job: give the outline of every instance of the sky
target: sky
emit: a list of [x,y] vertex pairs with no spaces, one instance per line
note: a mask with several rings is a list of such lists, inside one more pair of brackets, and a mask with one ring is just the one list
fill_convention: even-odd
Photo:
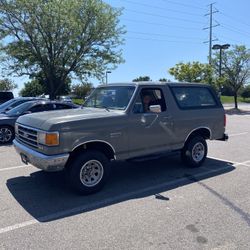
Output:
[[[103,0],[107,3],[116,8],[124,8],[120,20],[120,25],[124,25],[127,32],[124,36],[125,43],[122,47],[123,56],[125,63],[120,65],[108,74],[108,82],[129,82],[140,76],[149,76],[152,80],[157,81],[161,78],[165,78],[175,80],[168,73],[169,68],[180,62],[185,62],[199,61],[203,63],[208,63],[208,54],[209,48],[208,43],[203,43],[209,40],[209,29],[203,29],[209,27],[209,8],[212,1],[202,0],[134,0]],[[213,23],[216,27],[213,28],[213,44],[245,45],[250,49],[250,20],[249,16],[250,0],[244,0],[233,1],[225,0],[217,0],[213,5]],[[12,78],[18,84],[18,88],[13,93],[17,95],[27,78]],[[94,87],[98,84],[98,80],[93,79]]]
[[[127,32],[125,36],[126,42],[123,48],[123,55],[126,62],[113,71],[108,76],[108,81],[111,82],[131,81],[139,76],[149,76],[154,81],[164,78],[175,80],[168,73],[168,69],[180,62],[186,62],[199,61],[203,63],[208,63],[209,44],[204,42],[209,41],[209,30],[204,28],[209,27],[209,16],[206,16],[209,12],[211,1],[187,0],[109,0],[105,1],[114,7],[124,7],[123,14],[120,19],[122,25],[125,25]],[[213,7],[213,25],[220,25],[213,28],[213,39],[219,39],[213,42],[213,44],[223,44],[228,43],[232,45],[238,44],[243,44],[250,48],[250,20],[249,16],[250,0],[227,1],[225,0],[217,0]]]

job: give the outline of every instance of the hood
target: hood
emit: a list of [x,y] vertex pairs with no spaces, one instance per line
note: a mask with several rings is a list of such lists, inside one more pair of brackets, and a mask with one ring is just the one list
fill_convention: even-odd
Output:
[[93,108],[82,108],[84,109],[78,108],[80,109],[74,109],[55,111],[51,111],[35,113],[22,116],[17,119],[17,122],[22,124],[25,125],[39,129],[45,130],[49,130],[52,126],[53,125],[60,124],[82,120],[98,119],[116,116],[120,116],[120,115],[124,114],[124,111],[114,110],[116,111],[112,110],[109,111],[105,109]]
[[0,113],[0,120],[7,119],[15,119],[18,117],[16,116],[10,116],[4,113]]
[[6,115],[7,114],[1,113],[0,114],[0,119],[6,119],[10,117]]
[[15,116],[9,116],[4,114],[0,114],[0,125],[9,125],[14,126],[15,120],[18,118]]

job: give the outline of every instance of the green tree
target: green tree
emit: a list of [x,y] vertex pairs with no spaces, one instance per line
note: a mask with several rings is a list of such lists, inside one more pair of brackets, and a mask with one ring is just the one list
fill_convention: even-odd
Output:
[[25,97],[35,97],[41,95],[45,93],[45,89],[43,85],[41,85],[41,84],[37,79],[33,79],[33,80],[24,84],[24,88],[19,92],[19,95]]
[[152,81],[149,76],[140,76],[137,78],[133,79],[133,82],[137,82],[146,81]]
[[3,91],[10,91],[16,88],[17,88],[17,84],[13,83],[14,82],[9,79],[5,78],[5,79],[0,80],[0,90]]
[[[244,46],[239,46],[235,45],[231,50],[227,50],[223,51],[222,58],[222,68],[223,84],[224,84],[232,89],[234,98],[235,107],[237,110],[238,106],[238,103],[237,98],[240,90],[247,82],[250,77],[250,50],[248,49]],[[220,56],[218,52],[217,52],[213,61],[214,68],[218,69],[219,65],[218,65],[220,58],[219,59]]]
[[81,84],[74,84],[72,87],[72,93],[78,98],[84,99],[90,92],[93,87],[92,84],[88,83],[85,83]]
[[249,85],[245,87],[244,88],[241,93],[241,95],[244,99],[249,98],[250,98],[250,85]]
[[212,70],[211,68],[208,64],[204,64],[196,61],[197,62],[179,63],[177,64],[173,67],[169,69],[169,74],[175,77],[176,80],[183,82],[198,82],[207,83],[211,82],[209,80],[211,76]]
[[169,82],[171,81],[165,78],[161,78],[160,77],[159,82]]
[[119,18],[122,10],[113,8],[102,0],[50,0],[46,1],[42,0],[0,0],[0,39],[5,41],[2,45],[1,50],[5,56],[5,62],[9,65],[5,69],[20,76],[25,74],[31,76],[39,72],[43,72],[44,80],[48,85],[50,98],[53,99],[58,95],[60,89],[68,78],[83,78],[89,76],[101,79],[106,69],[114,67],[119,63],[123,62],[120,46],[123,42],[121,35],[124,34],[124,28],[119,25]]
[[[42,87],[43,85],[43,88],[44,94],[49,95],[50,93],[50,85],[43,73],[42,71],[35,74],[34,74],[29,78],[31,78],[33,82],[33,80],[37,80]],[[56,98],[57,97],[61,95],[66,95],[70,93],[71,89],[71,79],[68,77],[67,77],[63,84],[59,87],[56,94],[57,94]]]

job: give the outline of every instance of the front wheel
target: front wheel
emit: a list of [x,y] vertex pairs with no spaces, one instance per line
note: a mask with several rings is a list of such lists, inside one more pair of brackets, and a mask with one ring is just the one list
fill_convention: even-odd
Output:
[[110,166],[109,161],[106,156],[102,153],[97,151],[92,150],[90,151],[86,151],[79,154],[76,158],[71,161],[69,168],[69,178],[70,186],[80,194],[89,194],[94,193],[100,190],[105,183],[108,177],[110,170]]
[[196,136],[186,142],[184,147],[181,152],[181,155],[182,161],[190,167],[200,167],[205,160],[207,155],[207,144],[204,138],[200,136]]
[[11,127],[7,126],[0,126],[0,144],[2,144],[11,143],[13,140],[15,136],[14,131],[15,130]]

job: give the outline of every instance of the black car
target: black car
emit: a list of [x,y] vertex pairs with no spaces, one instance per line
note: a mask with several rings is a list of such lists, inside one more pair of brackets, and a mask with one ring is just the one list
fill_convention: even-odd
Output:
[[56,101],[42,100],[44,101],[38,100],[40,101],[29,101],[22,104],[10,110],[5,113],[0,114],[0,144],[10,143],[14,139],[15,135],[14,129],[15,123],[18,117],[22,115],[28,114],[36,112],[51,111],[56,110],[69,109],[78,108],[78,106],[71,103],[64,103]]
[[35,100],[45,100],[44,98],[28,97],[18,97],[16,98],[10,99],[10,100],[5,102],[0,105],[0,113],[2,113],[12,109],[25,102]]
[[12,92],[6,91],[0,91],[0,104],[5,102],[9,100],[14,98],[14,96]]

